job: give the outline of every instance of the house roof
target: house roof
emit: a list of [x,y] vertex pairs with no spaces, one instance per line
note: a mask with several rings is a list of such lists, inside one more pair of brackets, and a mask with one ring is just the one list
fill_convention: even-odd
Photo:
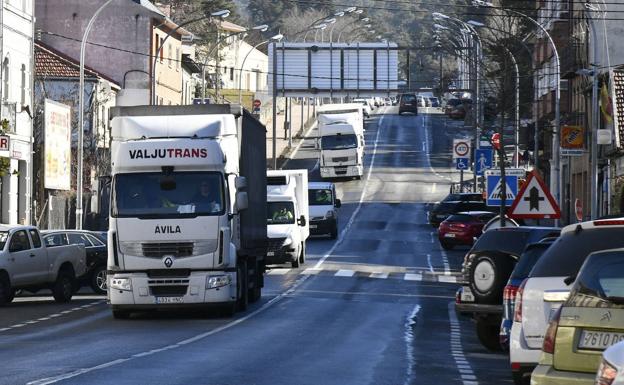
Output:
[[[78,61],[40,42],[35,42],[35,76],[42,78],[71,79],[73,78],[78,79],[80,76],[80,66]],[[114,87],[121,88],[116,82],[106,76],[99,73],[85,65],[85,78],[94,80],[97,79],[104,79],[111,83]]]
[[221,29],[228,31],[235,32],[242,32],[247,30],[247,28],[225,20],[221,20],[219,23]]

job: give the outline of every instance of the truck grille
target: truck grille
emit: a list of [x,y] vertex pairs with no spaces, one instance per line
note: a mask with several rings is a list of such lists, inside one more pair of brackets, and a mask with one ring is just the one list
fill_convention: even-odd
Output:
[[[185,278],[189,277],[191,273],[190,269],[153,269],[147,271],[148,278],[153,279],[165,278],[169,278],[173,277],[178,278],[182,277]],[[154,283],[151,280],[150,283]]]
[[150,287],[151,293],[154,296],[184,296],[187,292],[188,286],[174,285],[170,285],[168,286],[154,286]]
[[286,238],[270,238],[268,239],[267,250],[269,252],[276,252],[280,250]]
[[182,242],[180,243],[142,243],[142,252],[145,257],[156,258],[161,258],[165,256],[184,257],[188,257],[193,255],[193,250],[194,246],[192,242]]
[[347,173],[347,167],[335,167],[335,174],[338,175],[343,175]]
[[333,157],[332,160],[334,162],[347,162],[349,159],[349,157]]

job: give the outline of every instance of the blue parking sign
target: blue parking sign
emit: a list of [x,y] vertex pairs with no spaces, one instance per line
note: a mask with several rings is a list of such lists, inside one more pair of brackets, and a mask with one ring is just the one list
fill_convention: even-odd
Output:
[[475,171],[476,175],[483,176],[486,170],[491,169],[493,165],[493,149],[477,149],[475,152]]
[[456,163],[456,169],[459,170],[463,170],[465,171],[469,169],[469,158],[457,158],[455,159]]
[[[502,196],[501,175],[486,175],[487,198],[486,203],[489,206],[502,206]],[[505,206],[510,206],[516,198],[518,191],[518,176],[509,176],[505,175],[506,183],[506,193]]]

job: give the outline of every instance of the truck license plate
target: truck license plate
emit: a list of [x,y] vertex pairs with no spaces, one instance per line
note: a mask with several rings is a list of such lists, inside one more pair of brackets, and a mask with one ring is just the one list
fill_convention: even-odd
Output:
[[475,298],[470,288],[466,286],[462,287],[461,297],[460,297],[462,302],[474,302],[475,300]]
[[316,229],[317,227],[317,225],[310,225],[310,229]]
[[183,303],[183,297],[156,297],[156,303],[159,304],[176,304]]
[[267,252],[267,256],[274,256],[275,254],[276,253],[269,251],[271,252]]

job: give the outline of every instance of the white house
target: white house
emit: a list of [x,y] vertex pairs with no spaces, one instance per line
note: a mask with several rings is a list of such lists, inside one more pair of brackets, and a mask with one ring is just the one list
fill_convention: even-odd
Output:
[[32,154],[33,117],[35,113],[33,106],[33,95],[32,91],[34,59],[34,0],[0,0],[0,8],[2,24],[2,35],[0,39],[0,55],[1,59],[0,84],[1,107],[0,119],[8,124],[6,131],[10,138],[9,148],[0,149],[2,175],[0,179],[0,222],[7,224],[31,224],[32,179],[33,175]]

